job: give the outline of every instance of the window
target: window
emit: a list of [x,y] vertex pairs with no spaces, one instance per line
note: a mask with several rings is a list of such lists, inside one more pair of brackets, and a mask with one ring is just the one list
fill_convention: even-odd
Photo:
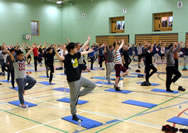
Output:
[[32,35],[35,35],[39,36],[39,21],[37,21],[33,20],[35,21],[31,21],[31,25]]
[[165,13],[161,13],[153,14],[153,19],[154,17],[153,22],[154,26],[152,27],[154,27],[154,31],[172,31],[173,25],[173,14],[172,12],[169,12]]
[[124,17],[113,17],[115,18],[110,18],[111,28],[111,33],[124,33],[125,27],[125,22]]

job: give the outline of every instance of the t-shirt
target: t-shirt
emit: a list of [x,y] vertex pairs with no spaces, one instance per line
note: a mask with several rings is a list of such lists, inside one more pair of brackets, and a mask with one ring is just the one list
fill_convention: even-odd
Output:
[[138,55],[142,55],[143,49],[143,47],[142,46],[138,46],[137,49],[137,53]]
[[127,50],[122,49],[121,53],[124,57],[125,62],[126,61],[130,60],[129,53],[129,51]]
[[6,63],[8,67],[9,70],[14,70],[13,62],[11,60],[10,56],[7,56]]
[[26,74],[25,73],[25,59],[21,61],[20,61],[15,58],[14,62],[13,63],[15,75],[15,79],[25,78]]
[[184,48],[184,55],[187,56],[188,56],[188,48]]
[[[78,64],[84,64],[84,56],[81,56],[78,62],[80,63]],[[84,51],[83,50],[81,47],[79,51],[80,53]]]
[[178,47],[174,49],[172,46],[169,50],[168,48],[166,56],[167,62],[167,67],[170,66],[175,66],[174,54],[177,52],[180,47],[178,45]]
[[79,52],[73,55],[69,54],[69,53],[66,55],[65,56],[64,65],[65,69],[65,73],[67,76],[67,81],[70,82],[76,81],[80,79],[81,75],[81,70],[79,66],[78,60],[80,59],[81,55],[81,53]]
[[33,50],[33,54],[34,56],[38,56],[38,48],[34,48]]
[[152,65],[152,55],[153,57],[152,53],[151,53],[147,51],[145,54],[145,65],[148,66]]
[[113,51],[111,49],[110,51],[108,47],[105,49],[107,49],[106,58],[107,58],[107,62],[113,62],[114,60]]
[[161,54],[165,54],[165,47],[162,47],[161,50]]
[[55,64],[54,63],[54,58],[55,54],[54,50],[51,54],[49,53],[45,53],[44,55],[46,60],[46,64],[51,65]]
[[120,50],[117,50],[116,53],[114,49],[114,63],[117,64],[122,64],[122,60],[120,52]]
[[104,47],[100,48],[99,49],[99,56],[104,56]]

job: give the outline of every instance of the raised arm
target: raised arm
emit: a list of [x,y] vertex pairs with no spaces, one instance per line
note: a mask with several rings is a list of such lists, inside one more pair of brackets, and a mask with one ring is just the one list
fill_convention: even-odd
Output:
[[106,42],[104,45],[104,53],[107,53],[107,48],[108,50]]
[[88,49],[90,50],[81,52],[81,55],[86,55],[93,52],[93,49]]
[[64,56],[62,57],[60,56],[57,50],[57,46],[55,44],[54,47],[55,53],[58,59],[62,61],[66,59],[65,58]]
[[2,45],[6,53],[9,55],[12,62],[14,61],[14,55],[13,57],[12,53],[9,53],[11,52],[7,49],[6,44],[2,43],[4,44]]
[[33,50],[33,48],[29,48],[31,49],[26,53],[25,57],[27,58]]
[[86,41],[82,47],[83,50],[89,43],[91,38],[89,37],[91,36],[88,36],[88,40]]
[[122,42],[118,50],[119,50],[123,47],[124,43],[124,40],[122,40]]
[[70,42],[69,38],[66,38],[66,40],[69,44]]

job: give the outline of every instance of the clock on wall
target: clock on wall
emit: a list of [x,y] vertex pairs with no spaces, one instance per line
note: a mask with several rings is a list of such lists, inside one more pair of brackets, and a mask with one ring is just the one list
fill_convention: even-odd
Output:
[[181,1],[177,2],[177,6],[178,8],[182,8],[183,7],[183,3],[184,2]]

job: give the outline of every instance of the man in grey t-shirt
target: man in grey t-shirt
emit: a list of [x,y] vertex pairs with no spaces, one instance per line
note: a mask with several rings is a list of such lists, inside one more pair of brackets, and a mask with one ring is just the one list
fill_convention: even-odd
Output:
[[19,97],[20,105],[22,108],[26,108],[28,106],[24,104],[24,97],[23,97],[25,90],[29,90],[30,89],[36,84],[36,80],[31,77],[30,76],[25,74],[25,58],[27,58],[33,49],[31,48],[28,52],[24,58],[24,56],[23,52],[21,50],[17,51],[16,56],[16,57],[15,59],[11,52],[10,51],[6,49],[6,45],[4,43],[3,46],[5,50],[9,55],[11,59],[11,60],[13,63],[15,73],[15,77],[18,87],[18,93]]
[[[174,56],[175,52],[177,52],[180,47],[180,46],[179,44],[176,48],[176,44],[173,45],[174,44],[169,45],[166,55],[167,62],[166,67],[167,76],[166,77],[166,91],[170,92],[174,92],[170,89],[171,83],[175,83],[181,76],[181,74],[178,70],[178,69],[175,68],[175,63]],[[182,90],[181,88],[180,91]]]
[[107,46],[105,43],[104,47],[104,51],[106,60],[106,68],[107,68],[106,72],[106,76],[109,84],[112,83],[110,81],[110,77],[111,73],[114,69],[114,58],[113,51],[114,47],[111,45],[112,46]]

